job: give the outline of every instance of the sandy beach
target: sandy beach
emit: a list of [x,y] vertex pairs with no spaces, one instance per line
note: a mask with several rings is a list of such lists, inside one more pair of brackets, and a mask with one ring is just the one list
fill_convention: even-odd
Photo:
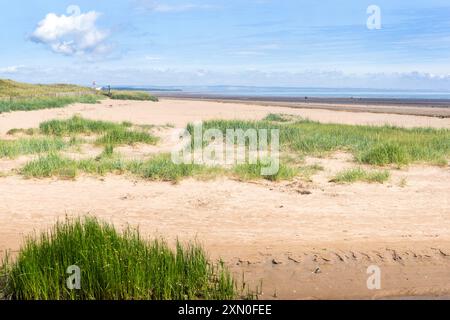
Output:
[[[56,118],[65,118],[77,114],[93,119],[113,121],[128,121],[138,124],[149,124],[160,125],[171,124],[179,127],[183,127],[190,122],[215,119],[231,119],[258,120],[263,118],[270,113],[281,113],[294,115],[323,123],[357,124],[366,125],[391,125],[410,128],[415,127],[450,128],[450,118],[445,118],[422,116],[418,116],[411,112],[407,114],[394,114],[405,107],[391,107],[384,113],[363,112],[365,106],[358,106],[358,110],[354,112],[347,110],[345,106],[338,105],[332,110],[327,110],[325,106],[314,108],[293,108],[292,106],[282,107],[276,104],[272,105],[266,102],[263,106],[259,103],[243,102],[238,103],[217,101],[163,98],[160,102],[149,107],[148,102],[107,100],[98,105],[84,104],[75,104],[62,109],[51,109],[32,111],[22,111],[0,114],[0,135],[4,136],[7,131],[13,128],[34,128],[44,121]],[[450,114],[450,108],[443,108],[440,112],[446,112]]]
[[[250,288],[262,284],[262,299],[377,299],[393,297],[448,297],[450,293],[450,208],[450,166],[413,165],[393,171],[389,183],[340,185],[330,182],[330,178],[340,170],[354,166],[351,155],[341,151],[325,158],[307,158],[306,163],[323,165],[324,170],[313,176],[311,181],[268,182],[243,182],[221,177],[211,181],[185,180],[177,184],[145,181],[118,176],[108,176],[103,178],[81,177],[74,181],[25,179],[17,175],[0,176],[0,255],[6,250],[18,251],[23,235],[46,228],[65,216],[95,215],[122,227],[127,225],[138,226],[144,235],[151,237],[160,236],[173,242],[177,237],[184,241],[196,240],[204,246],[212,258],[224,260],[238,279],[243,277]],[[76,104],[63,108],[0,114],[0,138],[7,139],[6,131],[15,128],[35,128],[44,120],[68,118],[78,113],[86,118],[119,122],[128,121],[139,124],[186,126],[189,122],[216,119],[239,119],[260,120],[270,113],[289,114],[321,122],[381,126],[450,128],[450,118],[425,115],[393,106],[376,111],[360,109],[280,106],[267,103],[204,101],[164,98],[158,103],[104,100],[99,104]],[[382,289],[373,291],[367,288],[367,267],[378,265],[382,273]],[[23,164],[28,158],[0,159],[0,170],[11,170]],[[152,153],[170,150],[167,130],[162,130],[160,144],[147,152]],[[436,110],[440,115],[449,109]]]

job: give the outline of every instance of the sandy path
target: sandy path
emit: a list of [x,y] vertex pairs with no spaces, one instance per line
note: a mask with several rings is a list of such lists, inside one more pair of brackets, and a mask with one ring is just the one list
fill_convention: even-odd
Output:
[[62,109],[54,109],[7,113],[0,114],[0,136],[5,134],[9,130],[13,128],[34,128],[44,121],[56,118],[66,118],[78,113],[87,118],[115,121],[130,121],[137,124],[147,124],[164,125],[169,123],[183,128],[187,123],[195,121],[213,119],[261,119],[270,113],[283,113],[301,116],[309,119],[326,123],[381,125],[387,124],[408,127],[421,127],[450,128],[450,118],[441,119],[429,117],[405,115],[392,115],[357,112],[351,112],[311,109],[297,109],[284,107],[253,105],[234,103],[225,103],[205,101],[177,100],[163,99],[158,103],[121,101],[105,100],[98,104],[75,104]]
[[[337,154],[330,159],[307,159],[311,163],[320,162],[326,169],[315,176],[310,184],[299,181],[292,183],[245,183],[224,179],[205,181],[186,180],[177,185],[133,180],[125,177],[112,176],[101,179],[82,177],[75,181],[27,180],[17,176],[0,177],[0,251],[7,249],[18,250],[23,235],[46,228],[65,215],[93,214],[122,227],[127,224],[138,225],[145,235],[187,240],[195,238],[202,243],[214,258],[222,257],[239,278],[244,271],[246,280],[253,286],[263,279],[263,298],[368,298],[391,296],[450,295],[450,205],[450,168],[415,166],[406,169],[393,171],[391,180],[386,185],[368,184],[338,185],[327,182],[337,171],[354,165],[346,154]],[[404,125],[408,127],[417,126],[450,127],[450,119],[400,115],[387,115],[202,102],[165,100],[156,104],[116,101],[105,101],[97,105],[75,105],[62,109],[0,114],[0,136],[10,129],[35,127],[44,120],[67,117],[77,113],[90,118],[118,121],[130,121],[141,124],[173,124],[183,126],[190,121],[215,118],[230,119],[260,119],[270,112],[294,114],[325,122]],[[366,268],[374,264],[379,265],[383,273],[383,285],[381,291],[369,291],[366,286]],[[13,165],[9,160],[1,160],[6,168]],[[401,186],[402,178],[406,178],[406,186]],[[303,194],[307,189],[311,194]]]

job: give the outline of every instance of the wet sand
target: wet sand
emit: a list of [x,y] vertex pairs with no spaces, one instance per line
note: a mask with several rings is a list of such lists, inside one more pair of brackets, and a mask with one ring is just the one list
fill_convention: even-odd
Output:
[[188,94],[166,94],[161,94],[161,98],[178,99],[182,100],[205,101],[227,103],[236,103],[267,106],[272,106],[296,108],[309,109],[316,109],[340,111],[380,113],[423,116],[443,118],[450,118],[450,100],[426,99],[384,99],[354,98],[318,98],[310,97],[298,98],[276,97],[263,97],[255,96],[251,97],[216,95]]

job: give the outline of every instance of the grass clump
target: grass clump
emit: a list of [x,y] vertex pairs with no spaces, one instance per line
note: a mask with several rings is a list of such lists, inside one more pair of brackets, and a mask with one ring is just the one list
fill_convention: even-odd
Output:
[[112,99],[119,100],[129,100],[144,101],[148,101],[159,102],[158,98],[152,95],[147,92],[141,91],[132,91],[118,90],[114,90],[116,91],[111,91],[111,93],[110,94],[106,93],[107,96]]
[[390,173],[386,170],[380,171],[376,170],[372,171],[367,171],[362,168],[354,168],[352,169],[344,170],[336,175],[331,181],[337,183],[352,183],[360,181],[364,182],[373,183],[383,183],[387,181],[390,177]]
[[33,135],[37,135],[39,132],[39,130],[35,128],[22,129],[14,128],[7,131],[7,135],[9,135],[13,136],[17,134],[22,134],[31,136]]
[[54,153],[44,156],[40,157],[36,160],[31,161],[26,164],[19,172],[28,178],[46,178],[56,176],[60,178],[72,179],[76,177],[78,170],[77,166],[76,161],[69,159],[64,158]]
[[54,135],[61,136],[79,134],[91,134],[100,133],[127,128],[130,126],[128,123],[120,124],[111,122],[85,119],[78,115],[76,115],[71,118],[64,120],[52,120],[41,123],[39,127],[40,131],[44,134],[49,135]]
[[269,113],[263,120],[263,121],[278,122],[284,123],[294,121],[296,118],[297,120],[300,118],[289,114],[277,113]]
[[[434,164],[439,163],[443,164],[450,155],[450,130],[446,129],[416,128],[410,129],[387,126],[376,127],[372,126],[332,124],[323,124],[307,120],[303,120],[286,123],[279,123],[265,120],[259,121],[224,120],[203,121],[202,127],[204,131],[210,129],[217,129],[225,133],[229,130],[235,130],[264,129],[268,130],[275,129],[280,129],[280,143],[281,151],[292,153],[296,153],[300,156],[309,155],[322,156],[335,151],[344,151],[352,153],[357,161],[366,164],[389,165],[389,164],[404,165],[416,162],[420,162]],[[187,128],[192,135],[194,131],[194,125],[190,124]],[[272,136],[269,134],[269,144]]]
[[[129,228],[123,233],[117,232],[112,225],[101,222],[91,216],[57,223],[50,231],[42,233],[38,236],[28,238],[14,261],[6,258],[1,269],[7,275],[3,290],[7,299],[30,300],[176,300],[199,299],[234,299],[238,297],[234,280],[222,264],[215,264],[209,261],[203,249],[197,245],[182,246],[179,242],[173,251],[163,240],[144,241],[137,230]],[[78,266],[81,273],[81,285],[79,290],[70,290],[67,285],[67,280],[70,275],[66,272],[70,266]]]
[[263,160],[258,160],[256,164],[252,164],[248,163],[236,165],[233,170],[234,174],[241,180],[257,180],[262,178],[271,181],[290,180],[294,178],[298,174],[298,170],[294,168],[284,165],[280,163],[277,173],[268,175],[263,175],[262,172],[263,168],[269,168],[271,165],[271,160],[267,159],[261,159]]
[[263,120],[267,121],[276,122],[287,122],[291,121],[292,117],[292,116],[287,115],[283,114],[278,114],[270,113],[270,114],[266,116]]
[[160,181],[178,181],[184,178],[191,177],[197,175],[206,175],[209,173],[213,173],[214,169],[202,165],[190,164],[174,164],[169,154],[160,154],[162,155],[157,155],[146,161],[137,161],[131,162],[129,168],[132,173],[144,179]]
[[139,130],[132,130],[133,125],[129,122],[116,123],[112,122],[86,119],[85,119],[77,115],[69,119],[63,120],[53,120],[41,123],[40,126],[40,130],[43,134],[62,136],[80,134],[104,134],[96,140],[96,144],[101,145],[114,146],[126,144],[131,145],[137,143],[155,144],[159,141],[157,137],[141,129]]
[[18,98],[10,100],[0,100],[0,113],[15,111],[28,111],[44,109],[61,108],[74,103],[88,103],[92,104],[96,103],[100,100],[100,96],[92,95],[83,95],[79,96],[50,97],[26,98]]
[[399,144],[391,143],[381,143],[370,148],[366,151],[361,153],[360,158],[361,162],[373,165],[385,165],[394,163],[400,165],[408,164],[411,160],[410,159],[411,155],[410,154],[405,147]]
[[154,145],[158,142],[158,138],[146,132],[142,131],[135,131],[120,129],[115,129],[108,132],[103,136],[96,140],[96,144],[103,145],[113,146],[120,145],[132,145],[136,143],[142,143]]
[[169,181],[176,182],[184,178],[198,175],[203,176],[211,175],[219,169],[193,164],[174,164],[168,154],[157,155],[145,161],[131,160],[125,160],[114,154],[108,146],[99,157],[92,159],[76,160],[65,158],[57,154],[49,154],[27,163],[19,172],[27,178],[43,178],[56,177],[68,179],[73,179],[80,173],[103,176],[110,173],[119,174],[129,173],[141,178],[154,181]]
[[67,142],[60,138],[46,137],[41,137],[39,138],[23,138],[15,140],[0,140],[0,158],[14,158],[20,155],[36,154],[50,152],[54,152],[59,151],[69,146],[78,143],[74,140]]
[[128,163],[118,157],[110,156],[106,156],[104,151],[101,156],[95,159],[74,160],[60,156],[59,154],[53,153],[40,157],[27,163],[20,171],[21,174],[28,178],[45,178],[56,177],[64,179],[73,179],[77,177],[80,172],[93,175],[105,175],[109,173],[115,173],[122,174],[128,170]]

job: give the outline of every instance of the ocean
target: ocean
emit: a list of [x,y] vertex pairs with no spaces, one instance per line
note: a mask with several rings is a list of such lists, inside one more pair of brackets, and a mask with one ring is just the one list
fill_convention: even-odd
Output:
[[221,96],[228,97],[263,97],[268,98],[272,97],[287,98],[334,98],[389,99],[425,99],[450,100],[450,91],[428,90],[401,90],[379,89],[341,88],[317,88],[295,87],[267,87],[245,86],[118,86],[114,89],[140,90],[152,92],[156,94],[167,95],[184,95],[182,94]]

